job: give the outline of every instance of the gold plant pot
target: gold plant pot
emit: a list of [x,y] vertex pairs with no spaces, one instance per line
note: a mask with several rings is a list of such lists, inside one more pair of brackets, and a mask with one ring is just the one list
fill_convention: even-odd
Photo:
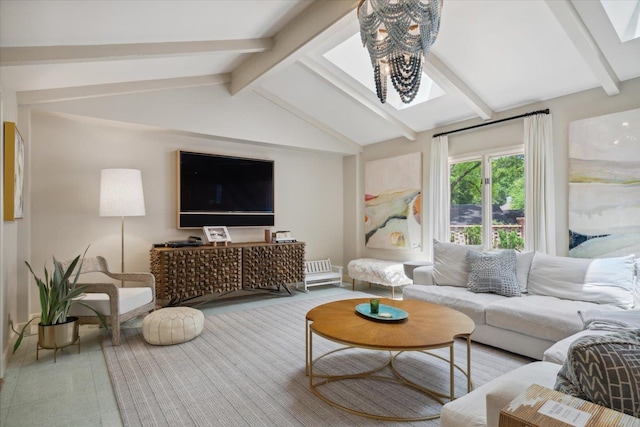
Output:
[[43,349],[59,349],[73,344],[78,340],[79,334],[79,323],[77,317],[68,317],[67,322],[53,325],[44,325],[38,324],[38,346]]

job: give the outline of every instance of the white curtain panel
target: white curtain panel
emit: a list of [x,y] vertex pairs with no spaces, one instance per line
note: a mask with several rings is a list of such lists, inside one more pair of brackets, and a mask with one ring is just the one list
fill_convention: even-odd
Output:
[[552,142],[552,119],[550,114],[538,114],[524,118],[525,173],[525,251],[539,251],[552,255],[556,255],[555,236],[555,207],[553,147]]
[[432,238],[440,241],[449,242],[450,234],[450,195],[448,145],[448,137],[445,135],[432,139],[430,172],[431,204],[431,211]]

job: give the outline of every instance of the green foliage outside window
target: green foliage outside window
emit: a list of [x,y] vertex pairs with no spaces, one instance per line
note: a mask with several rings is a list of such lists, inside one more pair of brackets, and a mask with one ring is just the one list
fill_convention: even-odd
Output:
[[[511,209],[516,210],[524,210],[524,155],[512,155],[492,159],[492,203],[500,206],[505,204],[508,196],[512,196]],[[471,161],[452,164],[450,168],[450,180],[451,204],[474,204],[478,205],[482,203],[482,170],[480,161]]]
[[481,194],[482,194],[480,161],[472,161],[452,164],[450,170],[450,181],[451,205],[466,204],[481,204]]
[[498,248],[505,249],[509,249],[524,250],[524,242],[522,238],[517,231],[509,231],[497,229],[499,241]]
[[[492,162],[492,189],[493,203],[501,206],[505,204],[508,196],[512,197],[511,209],[524,209],[524,155],[511,155],[509,156],[495,158]],[[516,198],[520,199],[518,203],[521,203],[518,207],[515,202]]]
[[468,227],[464,229],[463,233],[465,237],[466,244],[471,245],[478,245],[482,244],[482,240],[481,225],[474,225]]

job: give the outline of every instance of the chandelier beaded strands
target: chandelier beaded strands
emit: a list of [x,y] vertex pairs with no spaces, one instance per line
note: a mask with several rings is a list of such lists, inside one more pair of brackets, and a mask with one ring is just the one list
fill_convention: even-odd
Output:
[[373,68],[377,95],[382,103],[386,103],[387,85],[387,77],[390,76],[393,85],[403,102],[408,104],[413,101],[419,89],[423,63],[436,39],[439,30],[442,0],[361,0],[357,11],[362,42],[369,52]]

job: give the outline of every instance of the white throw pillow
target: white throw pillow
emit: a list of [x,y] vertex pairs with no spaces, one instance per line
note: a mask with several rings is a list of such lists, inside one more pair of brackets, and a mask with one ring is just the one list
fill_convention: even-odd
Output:
[[533,258],[534,258],[535,252],[516,252],[517,268],[516,270],[518,283],[520,287],[521,293],[527,293],[527,288],[528,278]]
[[625,309],[633,308],[634,304],[633,286],[634,256],[612,258],[590,259],[575,258],[554,256],[536,252],[532,262],[528,280],[528,290],[530,294],[545,295],[565,299],[590,302],[601,304],[612,304]]
[[466,260],[466,255],[469,250],[481,250],[481,245],[462,245],[434,240],[434,260],[433,277],[435,284],[443,286],[451,286],[466,287],[469,273]]

